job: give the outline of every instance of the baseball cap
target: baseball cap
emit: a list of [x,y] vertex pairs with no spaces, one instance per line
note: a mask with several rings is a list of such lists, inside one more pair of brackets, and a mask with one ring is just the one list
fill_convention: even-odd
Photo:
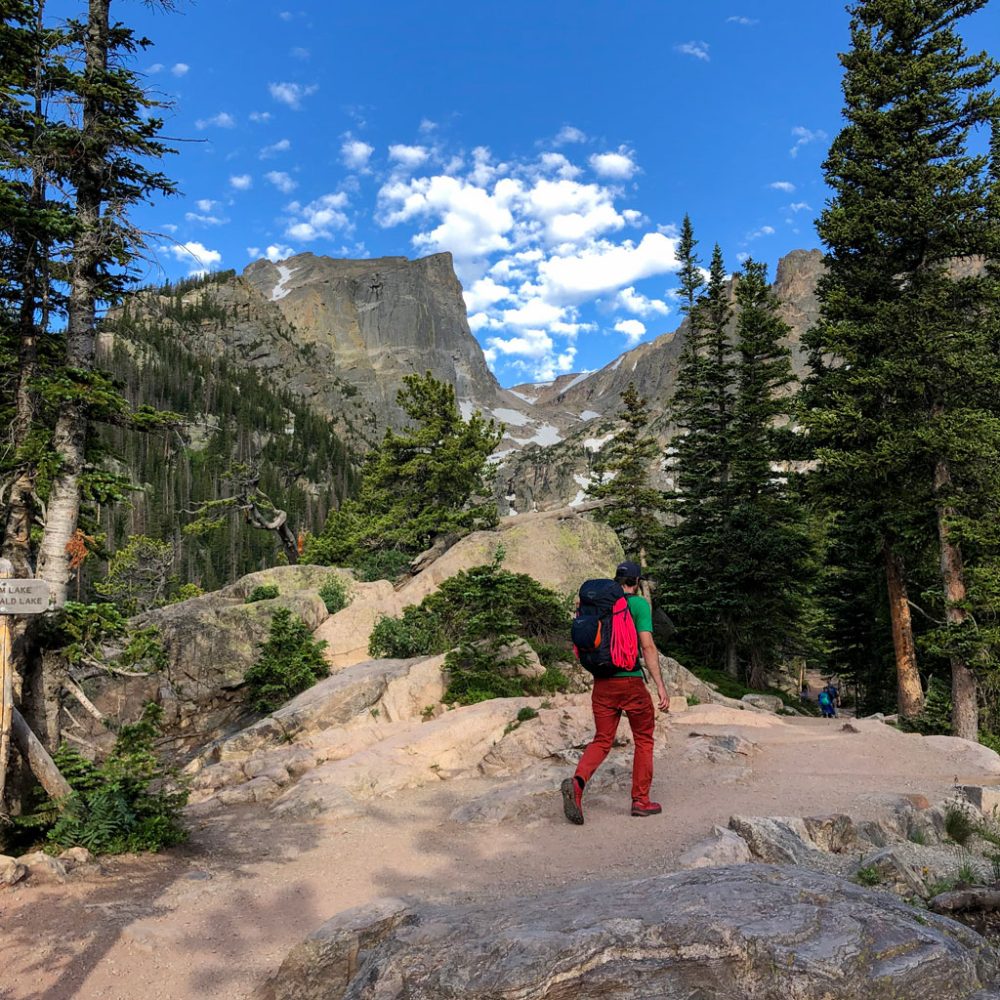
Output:
[[616,570],[616,576],[632,578],[640,578],[642,575],[642,570],[638,563],[631,561],[626,561],[619,564]]

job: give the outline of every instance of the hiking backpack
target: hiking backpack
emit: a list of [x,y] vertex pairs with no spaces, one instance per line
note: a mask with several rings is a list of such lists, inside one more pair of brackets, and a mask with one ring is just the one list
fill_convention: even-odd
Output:
[[597,678],[608,678],[620,670],[634,670],[638,663],[638,638],[634,623],[628,608],[625,592],[619,584],[609,579],[587,580],[580,588],[578,610],[572,624],[572,639],[575,653],[581,665]]
[[832,703],[831,694],[825,689],[820,691],[818,698],[818,704],[822,707],[829,707]]

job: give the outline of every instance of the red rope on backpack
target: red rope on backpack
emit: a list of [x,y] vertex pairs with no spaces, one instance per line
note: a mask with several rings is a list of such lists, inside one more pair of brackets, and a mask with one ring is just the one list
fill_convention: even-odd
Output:
[[638,635],[625,598],[620,598],[614,606],[612,618],[612,632],[610,649],[612,662],[615,666],[625,670],[631,670],[635,668],[638,658]]

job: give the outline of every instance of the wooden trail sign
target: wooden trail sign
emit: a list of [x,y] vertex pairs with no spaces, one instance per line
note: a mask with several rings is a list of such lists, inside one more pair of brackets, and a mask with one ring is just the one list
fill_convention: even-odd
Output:
[[18,579],[4,578],[0,568],[0,615],[28,615],[39,614],[49,610],[49,589],[46,581],[34,579]]

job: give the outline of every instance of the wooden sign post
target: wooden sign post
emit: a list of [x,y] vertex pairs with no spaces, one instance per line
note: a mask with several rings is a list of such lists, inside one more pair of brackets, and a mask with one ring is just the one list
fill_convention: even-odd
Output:
[[13,567],[9,560],[0,559],[0,813],[4,812],[4,795],[9,757],[10,740],[14,713],[14,669],[12,655],[12,637],[11,619],[12,615],[39,614],[49,609],[49,594],[47,582],[41,580],[13,578]]

